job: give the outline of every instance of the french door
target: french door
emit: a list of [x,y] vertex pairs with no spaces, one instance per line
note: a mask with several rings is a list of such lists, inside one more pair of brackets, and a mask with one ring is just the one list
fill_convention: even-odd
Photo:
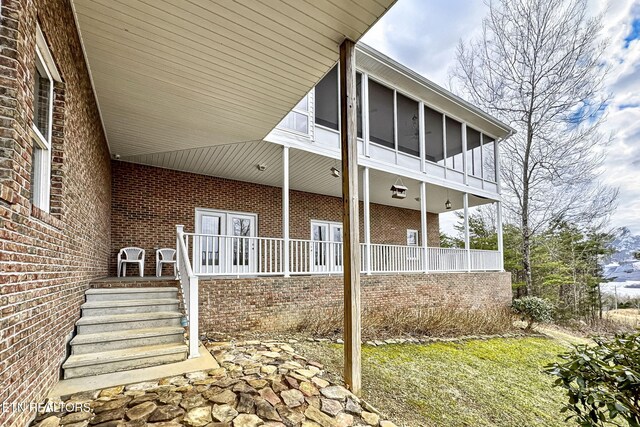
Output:
[[256,272],[256,215],[250,214],[200,209],[196,209],[196,236],[193,243],[193,247],[196,273],[203,274],[243,274]]
[[322,272],[342,272],[342,224],[333,222],[311,221],[311,235],[312,245],[311,252],[313,271]]

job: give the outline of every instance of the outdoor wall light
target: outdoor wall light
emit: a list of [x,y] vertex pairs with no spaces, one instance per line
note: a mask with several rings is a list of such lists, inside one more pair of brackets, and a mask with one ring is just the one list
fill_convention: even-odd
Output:
[[263,171],[265,171],[267,167],[266,166],[265,164],[259,164],[255,166],[257,167],[257,169],[262,172]]
[[449,199],[447,199],[447,201],[445,203],[445,207],[448,211],[449,210],[452,208],[452,205]]
[[333,177],[340,177],[340,171],[335,167],[331,167],[331,173]]

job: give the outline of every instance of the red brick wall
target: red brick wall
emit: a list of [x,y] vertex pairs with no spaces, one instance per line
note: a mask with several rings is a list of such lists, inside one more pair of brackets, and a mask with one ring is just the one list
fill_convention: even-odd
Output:
[[[3,0],[0,10],[0,169],[0,382],[0,402],[39,402],[59,377],[59,369],[66,355],[66,343],[73,331],[90,280],[107,274],[110,244],[110,165],[108,148],[103,134],[70,5],[68,0]],[[33,145],[29,135],[33,116],[32,89],[34,85],[36,20],[39,22],[63,82],[56,84],[52,146],[51,213],[43,212],[31,206],[31,159]],[[32,413],[0,412],[0,426],[25,425]]]
[[[301,321],[311,312],[321,308],[329,311],[343,306],[343,276],[298,276],[289,278],[204,279],[199,280],[200,318],[200,333],[219,331],[230,332],[256,329],[264,331],[285,329]],[[408,307],[442,307],[454,309],[478,309],[510,306],[512,296],[510,273],[441,273],[361,276],[361,295],[363,308],[383,308],[393,304]]]
[[[123,247],[132,246],[143,247],[146,251],[145,275],[155,275],[155,247],[175,247],[175,226],[182,223],[186,231],[193,232],[195,225],[195,208],[205,208],[254,213],[258,215],[258,235],[262,237],[282,237],[282,188],[255,184],[123,162],[113,161],[112,166],[112,244],[110,260],[110,273],[115,276],[117,252]],[[310,239],[310,220],[320,220],[341,222],[342,206],[340,198],[291,190],[290,199],[290,237],[296,239]],[[406,244],[406,229],[420,229],[420,211],[382,205],[371,204],[371,230],[373,243]],[[439,246],[439,226],[437,214],[428,214],[429,246]],[[363,219],[361,218],[361,237],[363,234]]]

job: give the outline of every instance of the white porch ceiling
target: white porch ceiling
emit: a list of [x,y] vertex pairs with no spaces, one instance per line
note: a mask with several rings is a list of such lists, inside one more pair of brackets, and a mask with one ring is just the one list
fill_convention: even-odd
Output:
[[[126,157],[122,160],[165,168],[278,187],[282,187],[283,178],[282,155],[282,146],[263,141],[254,141],[162,153],[147,154]],[[334,166],[340,169],[339,161],[318,154],[290,148],[290,189],[295,190],[341,197],[341,179],[331,176],[330,169]],[[406,199],[392,199],[390,189],[391,185],[395,183],[397,176],[380,171],[370,169],[371,202],[381,204],[419,210],[420,202],[416,199],[420,194],[418,181],[402,177],[403,184],[408,187],[408,195]],[[437,213],[446,212],[444,204],[448,197],[452,204],[452,210],[462,209],[462,193],[442,187],[427,184],[427,211]],[[489,200],[470,195],[470,207],[489,203]],[[362,184],[360,180],[360,199],[363,200]],[[267,169],[260,171],[257,165],[264,165]]]
[[337,61],[339,45],[345,37],[357,41],[395,0],[186,0],[72,0],[103,121],[112,154],[126,156],[256,140],[264,137]]

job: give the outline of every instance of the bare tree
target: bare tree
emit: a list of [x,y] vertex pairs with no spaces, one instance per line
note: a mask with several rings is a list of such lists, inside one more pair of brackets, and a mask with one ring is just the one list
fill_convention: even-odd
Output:
[[601,38],[601,17],[588,17],[587,0],[486,0],[490,12],[483,22],[482,35],[466,44],[460,41],[457,54],[457,62],[451,73],[452,85],[473,102],[511,124],[519,132],[499,145],[502,161],[501,178],[506,191],[505,204],[507,218],[520,225],[522,236],[523,267],[527,293],[531,293],[531,243],[533,235],[554,220],[564,219],[584,224],[604,221],[616,206],[617,190],[601,185],[598,180],[606,146],[611,139],[600,132],[608,97],[602,89],[608,69],[602,57],[608,43]]

